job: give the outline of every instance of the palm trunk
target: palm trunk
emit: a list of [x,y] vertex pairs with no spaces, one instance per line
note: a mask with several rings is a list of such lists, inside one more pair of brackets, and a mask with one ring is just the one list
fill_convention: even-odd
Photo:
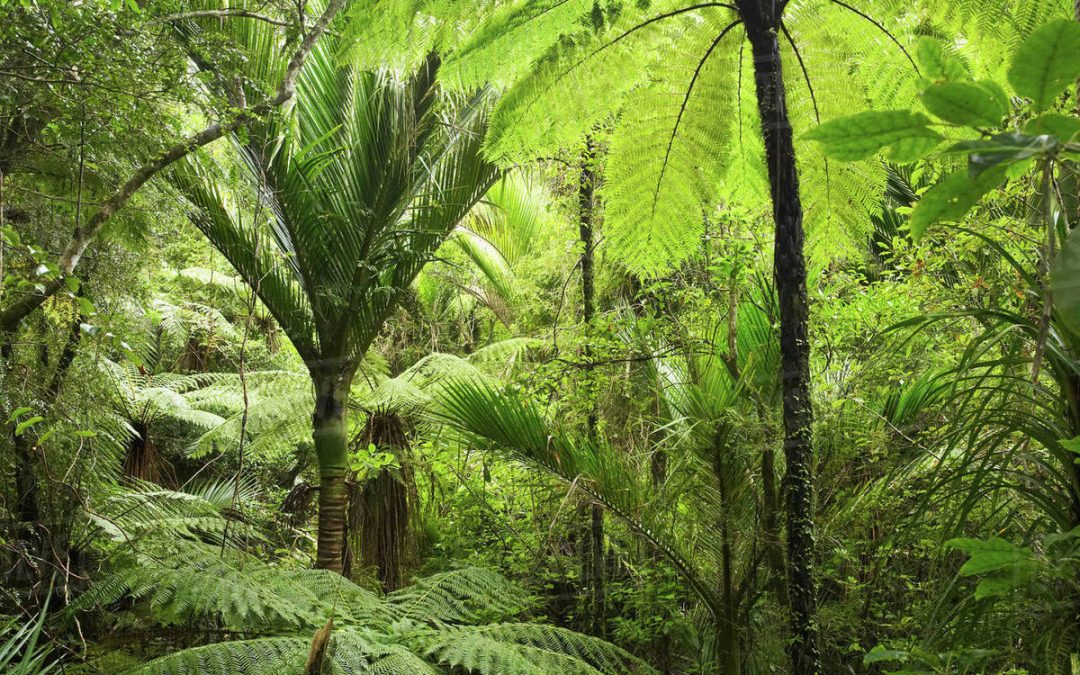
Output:
[[739,0],[738,4],[754,59],[756,94],[764,139],[775,225],[774,274],[780,306],[781,345],[781,369],[786,468],[784,489],[787,512],[788,589],[792,631],[790,655],[795,675],[810,675],[820,671],[816,617],[816,590],[813,566],[814,549],[812,451],[812,411],[810,393],[807,292],[803,239],[802,212],[791,125],[787,111],[778,34],[780,22],[776,3],[759,0]]
[[320,485],[316,567],[341,573],[343,569],[343,559],[346,517],[347,489],[346,480],[348,468],[347,444],[346,406],[351,376],[336,370],[331,373],[322,373],[313,376],[316,398],[313,419],[313,438],[320,471]]

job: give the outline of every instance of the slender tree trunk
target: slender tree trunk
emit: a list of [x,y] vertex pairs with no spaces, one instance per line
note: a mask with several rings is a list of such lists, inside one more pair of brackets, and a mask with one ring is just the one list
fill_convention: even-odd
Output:
[[801,202],[796,167],[792,130],[787,112],[778,34],[780,19],[775,2],[760,0],[738,0],[738,8],[746,29],[754,60],[756,94],[764,139],[775,223],[774,274],[780,306],[781,345],[781,370],[786,463],[785,498],[787,512],[788,590],[792,629],[791,657],[793,674],[810,675],[820,671],[816,617],[817,601],[813,562],[814,555],[812,417],[809,368],[808,316]]
[[332,372],[312,374],[316,398],[313,419],[313,437],[320,473],[317,567],[341,573],[343,569],[343,560],[346,517],[347,493],[346,479],[348,471],[346,407],[352,372],[346,374],[337,368]]
[[[26,434],[16,434],[17,420],[13,420],[8,425],[15,461],[15,495],[13,514],[19,524],[35,527],[40,526],[41,512],[38,502],[38,486],[34,468],[35,464],[32,451]],[[11,334],[0,334],[4,339],[0,347],[0,364],[4,379],[3,385],[5,390],[2,395],[6,398],[14,385],[12,381],[15,360],[13,338]],[[3,407],[2,412],[5,419],[9,417],[15,404]]]
[[718,651],[720,658],[721,672],[727,675],[737,675],[741,670],[741,662],[736,601],[735,597],[731,537],[729,525],[730,497],[728,468],[725,459],[726,448],[723,443],[721,436],[717,435],[714,441],[713,467],[721,503],[721,510],[719,527],[721,539],[721,592],[724,609],[718,632]]
[[[583,319],[586,329],[584,352],[586,361],[590,363],[593,355],[591,344],[591,326],[595,312],[594,253],[595,168],[596,152],[592,139],[588,137],[582,161],[582,170],[579,185],[579,233],[583,248],[580,261],[583,302]],[[592,582],[591,615],[593,632],[600,636],[606,635],[606,561],[604,535],[604,518],[603,507],[594,503],[591,508],[590,536],[591,558],[590,578]],[[587,419],[587,432],[595,442],[597,431],[597,415],[592,382],[593,366],[589,363],[584,368],[590,398]]]

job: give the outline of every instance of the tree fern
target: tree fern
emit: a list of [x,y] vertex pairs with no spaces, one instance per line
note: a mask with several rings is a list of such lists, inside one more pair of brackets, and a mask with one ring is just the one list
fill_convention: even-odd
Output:
[[[756,209],[769,208],[750,57],[742,46],[744,35],[736,14],[721,3],[652,2],[644,9],[625,3],[604,10],[590,2],[512,2],[494,12],[477,33],[448,57],[447,76],[471,83],[484,78],[511,80],[493,118],[488,137],[488,150],[501,161],[518,161],[576,147],[585,133],[609,116],[615,116],[604,196],[607,203],[607,237],[612,248],[634,272],[654,273],[669,269],[698,247],[705,217],[720,205],[736,201]],[[871,20],[830,1],[798,3],[785,12],[784,50],[791,111],[797,132],[840,113],[881,104],[882,69],[887,69],[893,97],[912,91],[916,73],[902,51],[909,44],[911,23],[897,6],[883,0],[856,8]],[[884,172],[871,162],[858,167],[827,166],[814,149],[806,149],[800,166],[807,189],[807,220],[812,245],[824,260],[855,250],[836,246],[835,241],[856,241],[864,233],[848,230],[874,205],[883,188]],[[873,23],[875,14],[887,21],[900,48]],[[506,51],[520,60],[507,67]],[[817,242],[833,241],[830,251]]]

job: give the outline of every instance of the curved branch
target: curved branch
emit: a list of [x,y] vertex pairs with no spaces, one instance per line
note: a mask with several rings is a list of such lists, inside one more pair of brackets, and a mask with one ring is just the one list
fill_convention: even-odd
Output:
[[828,0],[831,2],[849,10],[875,26],[891,40],[900,50],[908,60],[917,74],[922,75],[916,63],[907,50],[894,35],[887,30],[882,24],[870,16],[846,3],[841,0]]
[[699,76],[711,55],[727,33],[742,22],[738,20],[726,26],[711,44],[702,57],[696,67],[685,94],[667,145],[664,159],[662,163],[655,190],[652,206],[652,212],[655,216],[655,210],[663,180],[669,163],[670,156],[678,130]]

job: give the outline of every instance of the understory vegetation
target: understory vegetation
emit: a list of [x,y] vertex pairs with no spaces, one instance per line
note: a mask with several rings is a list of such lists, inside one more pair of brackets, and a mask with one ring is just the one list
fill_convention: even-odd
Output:
[[6,673],[506,675],[1080,673],[1080,233],[1080,4],[1069,0],[730,0],[0,0],[0,671]]

